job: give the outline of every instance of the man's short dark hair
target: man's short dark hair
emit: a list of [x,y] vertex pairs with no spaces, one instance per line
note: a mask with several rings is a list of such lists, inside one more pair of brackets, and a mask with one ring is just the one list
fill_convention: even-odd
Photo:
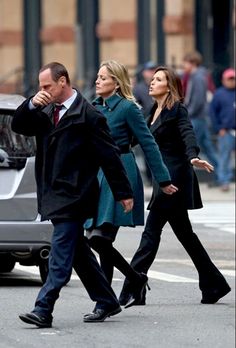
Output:
[[40,73],[48,69],[52,70],[51,71],[52,79],[57,82],[58,81],[60,77],[64,76],[65,77],[68,84],[70,84],[70,80],[68,72],[64,65],[60,63],[56,62],[52,62],[45,65],[40,69],[39,73]]
[[188,62],[189,62],[196,65],[197,66],[201,65],[202,63],[202,56],[199,52],[196,51],[188,53],[184,56],[183,61]]

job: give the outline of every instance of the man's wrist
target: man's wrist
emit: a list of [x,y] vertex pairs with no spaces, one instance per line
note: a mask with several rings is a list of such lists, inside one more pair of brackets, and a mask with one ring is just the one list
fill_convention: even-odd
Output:
[[33,98],[32,97],[29,101],[29,105],[28,103],[29,107],[30,108],[28,109],[33,110],[37,108],[37,106],[35,106],[33,102]]

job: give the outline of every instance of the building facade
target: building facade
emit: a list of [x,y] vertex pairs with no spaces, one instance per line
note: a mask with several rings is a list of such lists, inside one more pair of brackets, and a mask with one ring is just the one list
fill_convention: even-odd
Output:
[[74,84],[83,89],[89,89],[93,84],[100,61],[107,59],[115,59],[125,64],[129,69],[130,73],[134,74],[136,67],[146,61],[151,60],[159,64],[167,64],[177,68],[181,67],[182,58],[185,53],[194,50],[200,51],[203,56],[204,64],[217,75],[225,68],[234,64],[235,5],[233,0],[166,0],[19,0],[0,0],[0,92],[20,93],[27,96],[37,90],[37,76],[39,67],[51,61],[60,61],[68,68]]

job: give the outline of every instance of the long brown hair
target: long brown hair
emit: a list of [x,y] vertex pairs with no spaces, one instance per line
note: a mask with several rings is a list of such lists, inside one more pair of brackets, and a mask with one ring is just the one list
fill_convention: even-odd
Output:
[[156,69],[155,73],[159,71],[163,71],[165,75],[167,80],[167,84],[169,91],[168,95],[163,105],[163,108],[166,108],[171,109],[175,103],[176,102],[178,101],[183,102],[184,98],[184,96],[181,79],[180,78],[177,74],[172,68],[165,66],[160,66]]

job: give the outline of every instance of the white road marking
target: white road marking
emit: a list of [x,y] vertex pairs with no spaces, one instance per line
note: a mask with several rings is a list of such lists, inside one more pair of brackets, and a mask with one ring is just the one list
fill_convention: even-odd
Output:
[[35,275],[39,275],[39,268],[36,266],[23,266],[17,263],[18,264],[16,264],[14,269],[24,272],[29,273]]
[[235,270],[222,270],[221,268],[220,272],[221,270],[221,273],[227,276],[235,277]]
[[149,270],[151,271],[148,271],[148,277],[154,279],[170,282],[187,283],[196,283],[199,281],[194,279],[180,276],[175,275],[161,272],[153,271]]
[[[190,219],[193,224],[202,224],[210,228],[216,228],[222,231],[230,233],[235,234],[235,205],[231,203],[224,202],[224,204],[216,202],[206,202],[202,209],[188,210]],[[145,202],[145,210],[146,216],[148,213],[147,209],[148,202]]]
[[[162,272],[150,270],[148,272],[148,276],[150,279],[166,281],[167,282],[189,283],[196,283],[199,281],[196,279],[190,278]],[[32,278],[37,278],[37,280],[40,276],[38,267],[34,266],[23,266],[18,264],[15,266],[15,270],[23,272]],[[221,269],[220,271],[225,275],[231,277],[235,277],[235,270],[231,270]],[[79,280],[78,276],[76,274],[72,274],[71,276],[71,280]],[[123,275],[121,278],[117,277],[112,279],[114,280],[112,281],[118,281],[120,282],[124,280]],[[166,261],[170,262],[172,260],[166,260]]]
[[206,227],[215,228],[216,228],[222,231],[225,231],[230,233],[235,234],[235,226],[236,225],[227,223],[222,225],[218,223],[219,224],[213,223],[209,223],[205,224]]
[[[40,275],[39,268],[36,266],[23,266],[19,264],[16,264],[15,268],[14,269],[30,274],[35,275],[39,277],[40,277]],[[73,280],[78,280],[78,276],[73,274],[71,276],[72,281]]]

